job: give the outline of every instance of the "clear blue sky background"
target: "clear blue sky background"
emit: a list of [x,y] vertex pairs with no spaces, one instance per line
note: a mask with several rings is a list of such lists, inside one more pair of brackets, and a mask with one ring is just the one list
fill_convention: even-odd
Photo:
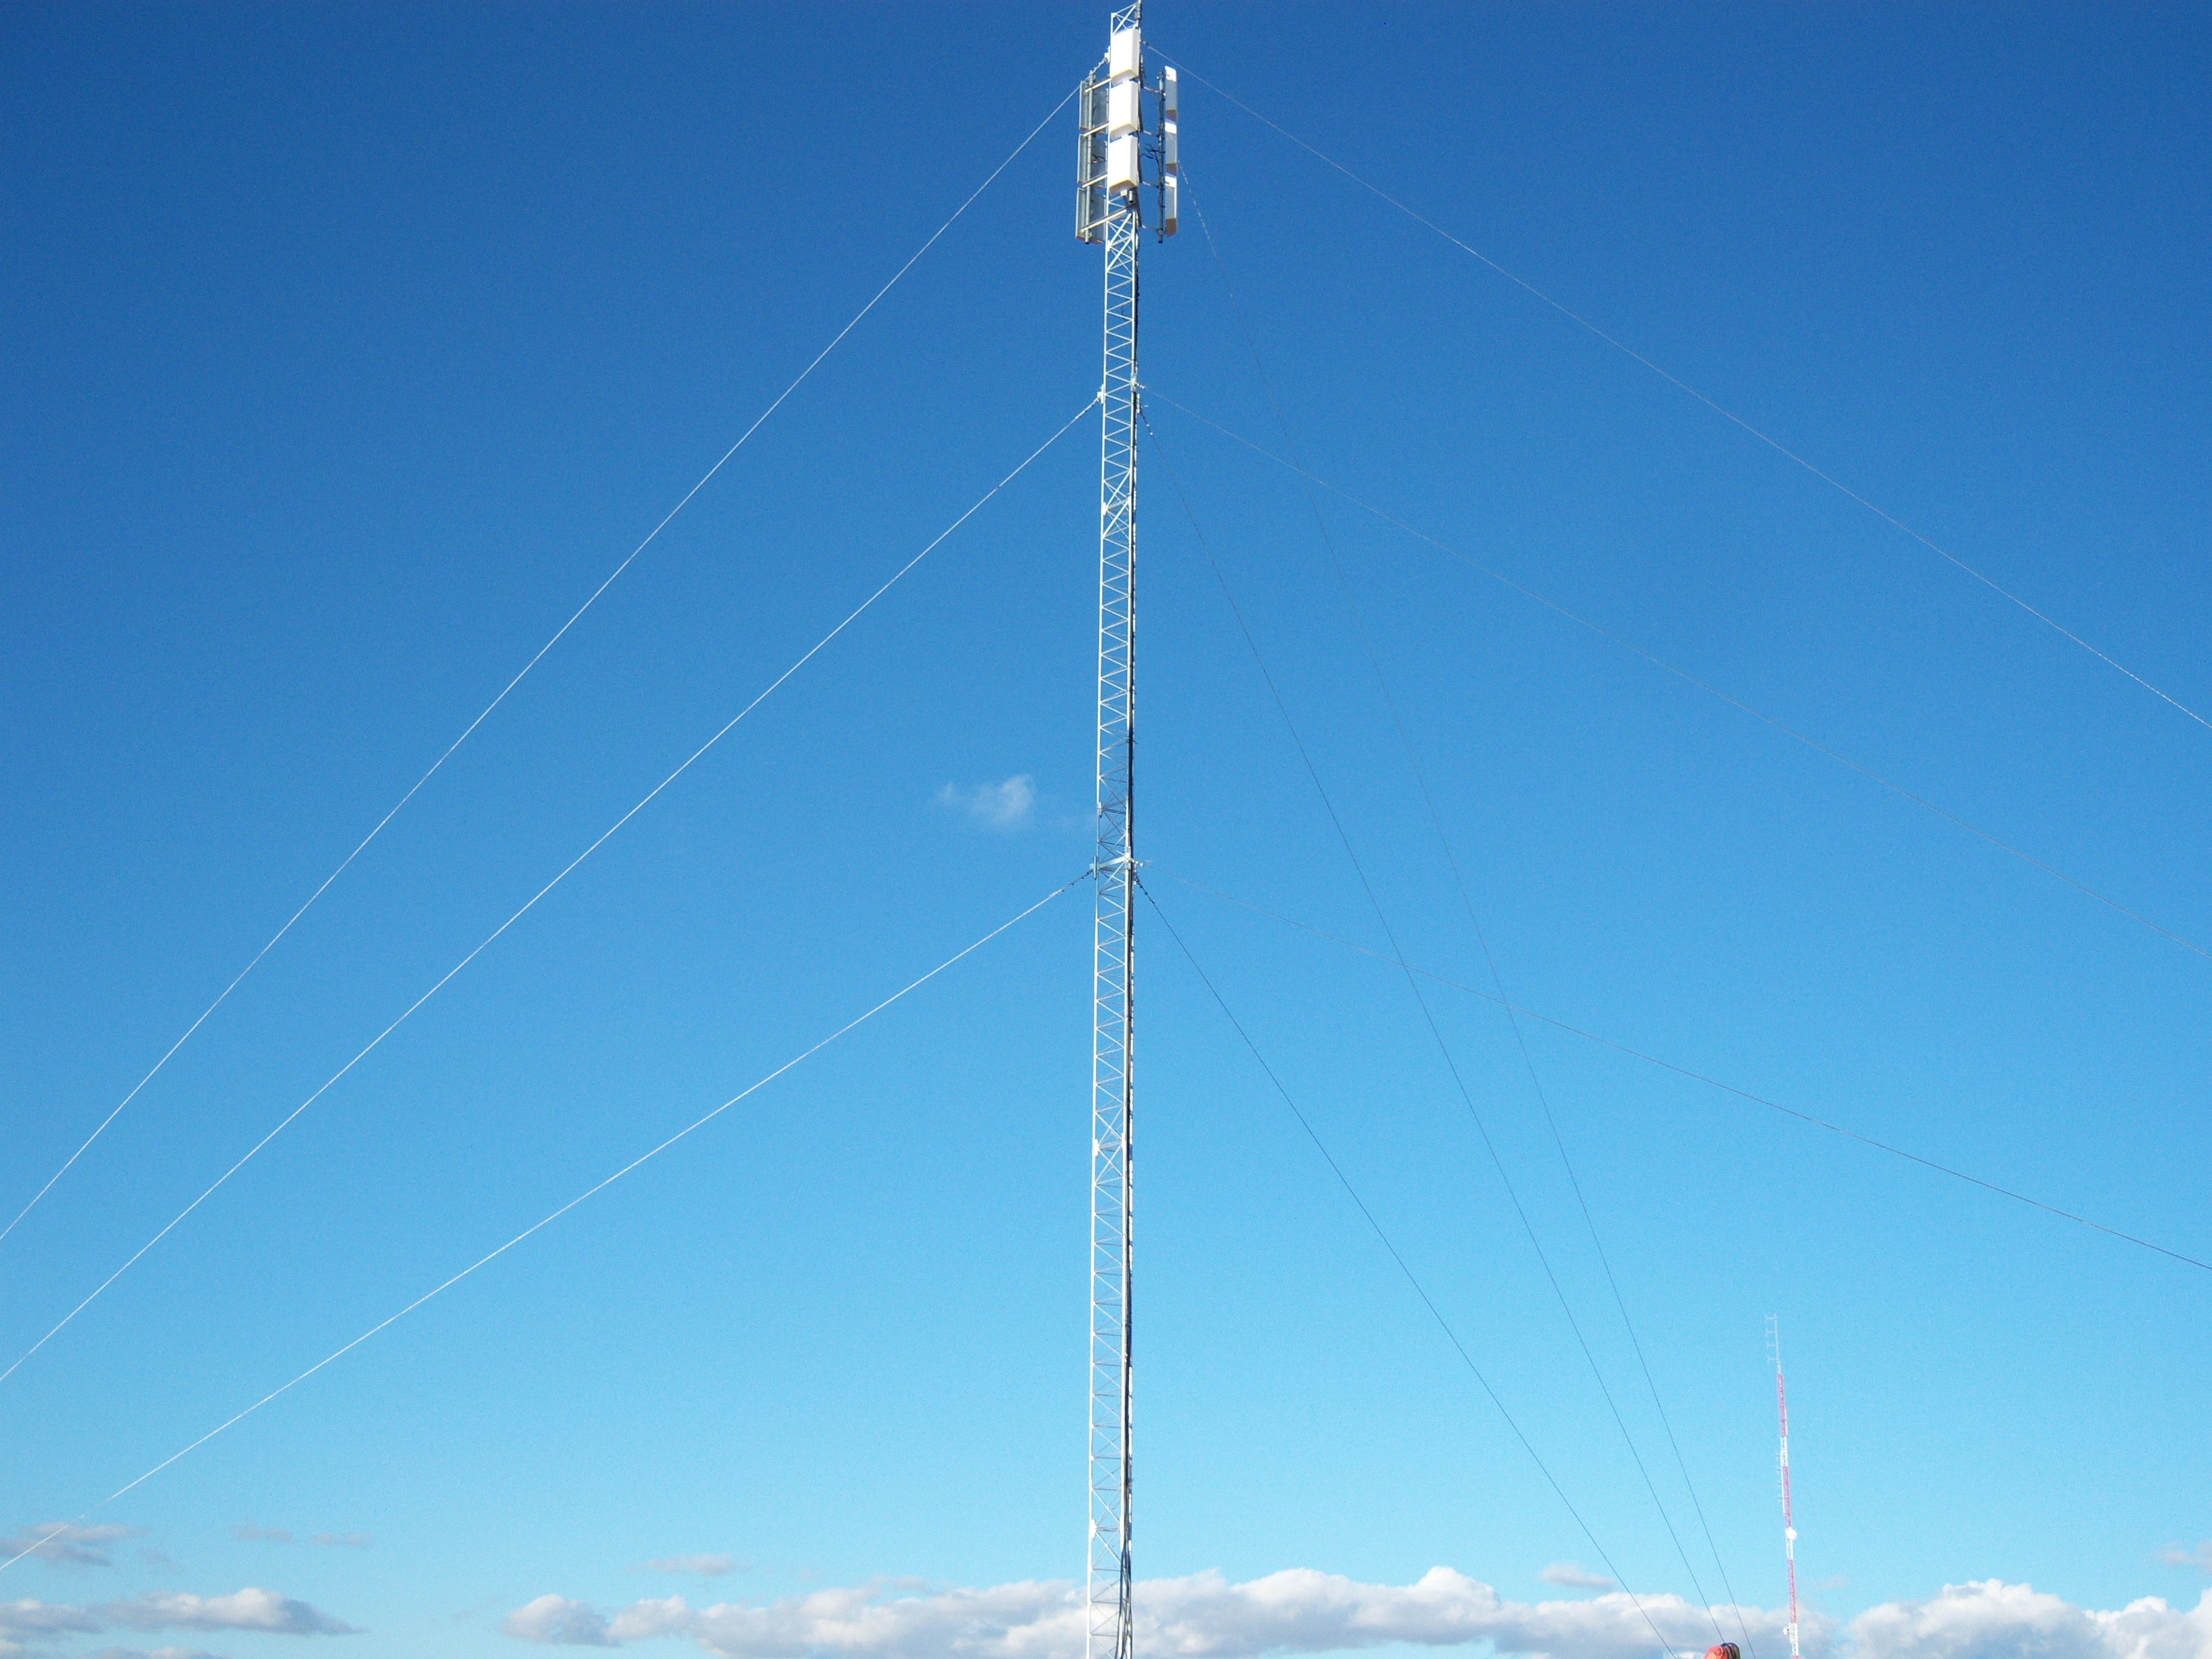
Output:
[[[9,89],[0,1208],[11,1213],[515,668],[1084,70],[1103,46],[1103,8],[14,9],[0,37]],[[2193,7],[1154,7],[1151,37],[2202,710],[2211,710],[2206,326],[2211,24]],[[680,1588],[644,1559],[726,1551],[750,1565],[711,1593],[759,1598],[884,1574],[979,1585],[1080,1571],[1088,902],[1079,891],[98,1517],[147,1527],[161,1565],[10,1572],[9,1597],[272,1585],[368,1630],[362,1659],[511,1650],[499,1616],[544,1590],[606,1602]],[[1087,424],[922,565],[0,1389],[1,1523],[73,1515],[1073,873],[1087,856],[1096,436]],[[1495,947],[1527,1005],[2204,1258],[2209,963],[1463,566],[1339,504],[1324,509]],[[1322,474],[2197,943],[2212,944],[2212,733],[1220,100],[1194,88],[1184,137],[1197,196],[1308,463]],[[1534,1056],[1738,1590],[1782,1595],[1764,1317],[1781,1316],[1796,1408],[1802,1561],[1810,1601],[1849,1614],[1992,1575],[2100,1606],[2198,1594],[2160,1547],[2212,1535],[2211,1278],[1542,1028]],[[0,1250],[0,1334],[13,1357],[774,675],[1074,410],[1097,382],[1097,255],[1070,237],[1064,115],[906,279],[522,685]],[[1405,1579],[1439,1561],[1510,1595],[1589,1551],[1150,917],[1143,943],[1140,1570]],[[1688,1591],[1402,981],[1162,871],[1370,944],[1381,936],[1154,455],[1144,493],[1141,833],[1154,886],[1632,1582]],[[1483,972],[1327,556],[1294,479],[1169,409],[1157,424],[1393,923],[1417,959],[1474,983]],[[1508,1030],[1487,1005],[1443,993],[1436,1006],[1640,1445],[1672,1468]],[[1193,234],[1146,251],[1146,365],[1157,392],[1279,447],[1280,434],[1207,246]],[[939,792],[1034,779],[1031,819],[995,830]],[[245,1542],[232,1528],[368,1534],[366,1550]]]

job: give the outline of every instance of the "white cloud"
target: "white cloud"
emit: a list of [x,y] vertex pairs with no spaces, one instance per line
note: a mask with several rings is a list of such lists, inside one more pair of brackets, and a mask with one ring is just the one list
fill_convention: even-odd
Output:
[[96,1632],[101,1628],[99,1621],[84,1609],[29,1600],[0,1603],[0,1654],[21,1652],[22,1641],[52,1640],[65,1634]]
[[607,1634],[613,1644],[663,1636],[690,1634],[698,1618],[680,1595],[659,1600],[642,1600],[617,1613],[608,1623]]
[[1617,1587],[1614,1579],[1590,1571],[1577,1562],[1553,1563],[1543,1569],[1538,1577],[1546,1583],[1565,1588],[1611,1591]]
[[[53,1644],[72,1635],[97,1633],[116,1626],[141,1631],[175,1628],[204,1631],[229,1630],[293,1635],[345,1634],[356,1632],[305,1602],[264,1589],[247,1588],[227,1595],[164,1595],[150,1592],[131,1599],[90,1607],[76,1607],[33,1601],[0,1601],[0,1659],[29,1659],[33,1654],[52,1656]],[[82,1659],[216,1659],[199,1650],[166,1645],[151,1650],[109,1647]]]
[[650,1559],[639,1563],[635,1570],[672,1574],[687,1573],[709,1577],[723,1576],[744,1565],[726,1554],[706,1553],[681,1555]]
[[[1505,1659],[1651,1659],[1652,1636],[1634,1601],[1618,1590],[1573,1601],[1512,1602],[1483,1583],[1438,1566],[1411,1585],[1370,1584],[1301,1568],[1237,1584],[1213,1572],[1145,1582],[1136,1589],[1139,1649],[1161,1659],[1254,1659],[1260,1655],[1340,1651],[1400,1643],[1437,1647],[1485,1644]],[[1078,1659],[1084,1648],[1081,1599],[1073,1585],[1048,1581],[899,1595],[883,1583],[816,1591],[758,1605],[727,1602],[695,1609],[681,1596],[640,1601],[611,1614],[550,1594],[508,1615],[507,1634],[544,1644],[612,1647],[658,1637],[683,1637],[721,1659]],[[2212,1659],[2212,1591],[2191,1611],[2149,1597],[2113,1612],[2081,1608],[2049,1594],[1994,1581],[1952,1586],[1923,1601],[1883,1603],[1843,1626],[1817,1613],[1804,1619],[1805,1651],[1815,1659]],[[1675,1595],[1645,1595],[1641,1604],[1676,1650],[1697,1655],[1711,1638],[1707,1613]],[[1753,1641],[1781,1650],[1779,1613],[1747,1607],[1741,1612]],[[1556,1582],[1579,1566],[1560,1563],[1546,1574]],[[1735,1610],[1722,1608],[1718,1616],[1733,1631]]]
[[313,1534],[310,1540],[314,1545],[323,1547],[341,1547],[356,1548],[368,1548],[372,1541],[368,1534],[356,1532],[344,1533],[321,1532]]
[[974,823],[1008,833],[1026,827],[1033,818],[1037,797],[1031,775],[1018,775],[996,784],[984,784],[964,789],[948,783],[936,795],[936,805],[963,812]]
[[23,1553],[54,1564],[105,1566],[112,1565],[112,1558],[104,1547],[125,1539],[143,1535],[144,1528],[117,1523],[85,1526],[64,1522],[52,1522],[21,1528],[15,1535],[0,1540],[0,1559],[12,1559]]
[[[1265,1653],[1333,1651],[1400,1643],[1447,1646],[1487,1641],[1502,1655],[1548,1655],[1553,1659],[1650,1659],[1651,1633],[1628,1596],[1616,1593],[1581,1601],[1525,1604],[1505,1601],[1490,1586],[1439,1566],[1410,1586],[1372,1585],[1301,1568],[1237,1584],[1213,1572],[1142,1583],[1136,1592],[1139,1648],[1168,1659],[1249,1659]],[[1047,1582],[889,1596],[879,1584],[821,1590],[758,1606],[727,1602],[694,1610],[681,1596],[638,1603],[610,1616],[556,1595],[542,1596],[508,1618],[507,1632],[530,1641],[606,1647],[655,1636],[686,1636],[719,1659],[799,1659],[816,1655],[866,1655],[872,1659],[1077,1659],[1085,1648],[1081,1598],[1066,1583]],[[1642,1605],[1673,1643],[1701,1650],[1707,1615],[1676,1596],[1645,1596]],[[1746,1610],[1756,1631],[1778,1638],[1778,1616]],[[1816,1642],[1825,1626],[1807,1621]]]
[[545,1594],[509,1613],[501,1624],[503,1633],[523,1640],[549,1644],[610,1646],[616,1644],[607,1632],[607,1620],[587,1604],[552,1594]]
[[298,1635],[357,1633],[349,1626],[323,1613],[307,1602],[256,1587],[247,1587],[225,1595],[205,1596],[187,1593],[147,1592],[129,1600],[111,1602],[92,1610],[109,1622],[132,1629],[237,1630]]
[[294,1537],[292,1531],[283,1528],[262,1528],[250,1520],[237,1524],[232,1528],[233,1536],[241,1541],[270,1541],[286,1544],[292,1543]]
[[2160,1598],[2141,1599],[2116,1612],[2081,1608],[2056,1595],[1993,1580],[1945,1586],[1940,1595],[1923,1601],[1886,1603],[1858,1616],[1850,1627],[1854,1659],[2212,1659],[2212,1591],[2192,1610],[2175,1609]]
[[2192,1566],[2212,1575],[2212,1540],[2206,1540],[2191,1548],[2178,1545],[2168,1547],[2160,1552],[2158,1558],[2164,1565],[2176,1567]]

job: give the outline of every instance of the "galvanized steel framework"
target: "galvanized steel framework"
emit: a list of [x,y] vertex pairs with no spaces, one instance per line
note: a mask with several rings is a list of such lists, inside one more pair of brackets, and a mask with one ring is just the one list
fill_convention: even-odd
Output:
[[[1078,234],[1104,246],[1097,801],[1090,1317],[1089,1492],[1086,1644],[1087,1659],[1130,1659],[1133,1645],[1131,1538],[1133,1468],[1132,1358],[1133,915],[1137,871],[1133,837],[1133,681],[1137,480],[1139,254],[1142,222],[1139,192],[1107,181],[1107,81],[1094,76],[1082,93]],[[1138,28],[1141,5],[1131,5],[1112,17],[1115,33]]]
[[1771,1316],[1768,1321],[1769,1352],[1776,1370],[1779,1431],[1778,1476],[1784,1523],[1785,1557],[1788,1572],[1789,1619],[1784,1627],[1791,1659],[1800,1659],[1799,1638],[1800,1628],[1795,1550],[1797,1534],[1794,1526],[1786,1384],[1781,1358],[1778,1321]]
[[1133,211],[1113,212],[1106,228],[1105,377],[1103,414],[1094,994],[1090,1442],[1090,1659],[1128,1659],[1130,1650],[1132,1431],[1132,1079],[1133,1021],[1133,908],[1136,872],[1132,828],[1136,469],[1138,227]]

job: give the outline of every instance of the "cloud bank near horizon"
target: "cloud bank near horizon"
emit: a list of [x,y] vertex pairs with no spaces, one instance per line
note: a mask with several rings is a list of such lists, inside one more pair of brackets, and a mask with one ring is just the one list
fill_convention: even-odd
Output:
[[[1707,1611],[1672,1595],[1632,1599],[1620,1591],[1568,1601],[1517,1603],[1455,1570],[1437,1566],[1411,1585],[1369,1584],[1309,1569],[1292,1569],[1237,1584],[1212,1571],[1139,1583],[1136,1597],[1139,1649],[1167,1659],[1256,1659],[1261,1655],[1331,1652],[1397,1644],[1443,1647],[1483,1644],[1510,1659],[1650,1659],[1656,1624],[1669,1650],[1698,1655],[1711,1640],[1716,1619],[1737,1640],[1736,1609]],[[609,1648],[658,1638],[686,1638],[720,1659],[1079,1659],[1084,1650],[1083,1608],[1076,1587],[1064,1582],[1035,1582],[908,1595],[890,1594],[882,1583],[817,1591],[757,1605],[728,1602],[693,1608],[682,1595],[639,1601],[610,1613],[558,1595],[544,1595],[507,1615],[504,1632],[528,1643]],[[1994,1580],[1946,1587],[1927,1600],[1885,1603],[1843,1625],[1816,1615],[1805,1619],[1803,1649],[1814,1659],[2212,1659],[2212,1590],[2190,1610],[2152,1596],[2113,1612],[2079,1607],[2055,1595]],[[1779,1612],[1747,1607],[1740,1612],[1753,1641],[1784,1647]]]
[[[70,1606],[29,1599],[0,1602],[0,1659],[27,1659],[70,1637],[123,1629],[144,1632],[173,1629],[198,1632],[234,1632],[301,1636],[355,1634],[356,1631],[305,1601],[250,1585],[228,1595],[209,1596],[181,1593],[147,1592],[134,1597],[89,1606]],[[193,1655],[198,1650],[164,1648],[155,1650],[144,1659]],[[143,1650],[111,1648],[101,1653],[131,1656]]]

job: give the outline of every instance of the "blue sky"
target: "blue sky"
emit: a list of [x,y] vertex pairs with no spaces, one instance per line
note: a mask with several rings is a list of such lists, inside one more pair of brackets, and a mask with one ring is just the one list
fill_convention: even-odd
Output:
[[[1140,847],[1167,914],[1512,1410],[1631,1587],[1692,1593],[1402,978],[1187,884],[1202,883],[1375,949],[1382,932],[1225,603],[1210,548],[1408,955],[1480,986],[1486,970],[1349,609],[1361,609],[1511,997],[1531,1009],[2205,1260],[2208,959],[1340,499],[1298,483],[1167,400],[1272,450],[2196,945],[2212,947],[2212,731],[1202,87],[1186,94],[1188,234],[1146,251]],[[3,1211],[12,1214],[575,606],[1048,111],[1103,48],[1103,9],[24,7],[3,34],[8,115]],[[105,1564],[27,1559],[0,1582],[1,1638],[38,1656],[195,1646],[245,1658],[322,1645],[364,1656],[515,1653],[501,1625],[535,1598],[688,1605],[1063,1580],[1080,1570],[1086,900],[1079,890],[87,1522]],[[1155,5],[1158,46],[1978,568],[2199,714],[2212,712],[2205,557],[2211,27],[2199,11],[2027,7],[1373,9]],[[1074,875],[1087,857],[1094,635],[1093,429],[1069,433],[0,1386],[1,1528],[73,1516]],[[1528,1042],[1730,1577],[1745,1603],[1782,1598],[1765,1317],[1778,1315],[1793,1382],[1801,1555],[1817,1642],[1887,1655],[1948,1583],[2029,1584],[2071,1618],[2153,1595],[2193,1607],[2212,1567],[2212,1450],[2202,1431],[2212,1278],[1540,1024]],[[27,1346],[648,789],[1079,410],[1097,383],[1097,254],[1067,234],[1069,117],[1057,117],[632,565],[0,1247],[0,1367]],[[1142,943],[1139,1571],[1241,1585],[1291,1568],[1404,1588],[1438,1565],[1516,1606],[1605,1596],[1561,1565],[1596,1565],[1574,1524],[1148,911]],[[1431,1006],[1674,1520],[1701,1547],[1515,1040],[1494,1006],[1435,988]],[[2041,1602],[1992,1616],[1973,1651],[2016,1651]]]

